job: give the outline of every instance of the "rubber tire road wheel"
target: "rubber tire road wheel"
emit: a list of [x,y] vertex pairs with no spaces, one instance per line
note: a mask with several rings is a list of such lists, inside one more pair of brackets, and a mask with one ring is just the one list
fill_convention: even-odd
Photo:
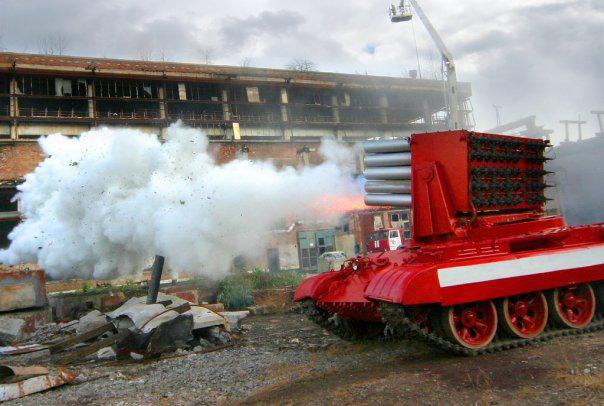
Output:
[[442,309],[441,322],[445,335],[454,343],[472,350],[477,350],[485,347],[489,345],[495,336],[497,329],[497,314],[496,307],[490,299],[486,301],[469,303],[454,306],[450,306]]
[[547,297],[549,310],[550,320],[560,326],[570,328],[582,328],[591,322],[595,313],[596,307],[596,299],[594,291],[591,284],[584,284],[562,287],[554,289],[548,292]]
[[499,324],[503,331],[510,337],[527,339],[536,337],[542,333],[546,326],[548,321],[548,305],[545,296],[542,292],[533,292],[528,294],[507,297],[501,300],[497,306]]

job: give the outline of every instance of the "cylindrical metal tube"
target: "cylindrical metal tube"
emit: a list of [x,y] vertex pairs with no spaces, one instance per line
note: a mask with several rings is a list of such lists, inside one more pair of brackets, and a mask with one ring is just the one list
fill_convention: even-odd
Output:
[[411,152],[404,152],[402,153],[395,153],[381,154],[365,155],[364,160],[364,165],[367,167],[379,167],[402,166],[406,166],[411,165]]
[[393,139],[391,140],[386,140],[368,141],[363,143],[363,147],[366,154],[375,153],[403,152],[410,152],[410,145],[408,139]]
[[364,199],[366,206],[386,206],[403,207],[407,208],[411,207],[412,198],[410,194],[367,194]]
[[164,263],[165,257],[158,255],[156,255],[154,261],[152,268],[152,272],[151,279],[148,286],[148,294],[146,302],[148,304],[155,304],[157,300],[159,289]]
[[380,193],[403,194],[411,194],[411,186],[410,182],[404,181],[367,181],[364,187],[366,193]]
[[366,168],[364,172],[364,177],[368,180],[410,180],[411,176],[412,170],[410,166],[400,166],[396,167],[376,167]]

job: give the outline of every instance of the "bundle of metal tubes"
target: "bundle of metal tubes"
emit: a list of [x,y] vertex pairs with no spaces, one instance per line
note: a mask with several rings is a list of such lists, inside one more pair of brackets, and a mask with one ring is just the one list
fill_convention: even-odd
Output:
[[373,206],[411,207],[411,151],[409,141],[405,139],[394,139],[392,140],[366,141],[363,146],[365,154],[364,161],[365,168],[364,175],[367,181],[365,185],[365,205]]

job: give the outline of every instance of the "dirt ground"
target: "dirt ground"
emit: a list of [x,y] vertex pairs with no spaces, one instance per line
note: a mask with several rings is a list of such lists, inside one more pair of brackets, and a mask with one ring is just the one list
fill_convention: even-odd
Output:
[[100,363],[96,361],[73,367],[80,375],[79,383],[21,399],[12,404],[116,404],[120,405],[141,404],[367,404],[518,404],[522,403],[557,404],[573,403],[586,404],[604,404],[604,331],[577,337],[560,338],[541,345],[478,357],[466,358],[446,354],[432,349],[421,343],[407,341],[354,343],[344,342],[311,323],[299,314],[289,314],[256,316],[244,320],[244,334],[235,346],[207,354],[182,354],[178,357],[140,363]]

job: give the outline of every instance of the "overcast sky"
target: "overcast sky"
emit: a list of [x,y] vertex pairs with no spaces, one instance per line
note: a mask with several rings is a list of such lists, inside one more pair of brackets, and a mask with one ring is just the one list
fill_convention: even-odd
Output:
[[[404,24],[391,24],[387,17],[388,0],[223,0],[219,1],[199,0],[108,0],[98,1],[76,0],[0,0],[0,48],[17,52],[38,52],[44,38],[61,36],[67,40],[67,54],[87,56],[133,58],[148,56],[183,62],[203,62],[209,53],[214,64],[240,64],[246,59],[251,66],[283,68],[292,58],[304,57],[315,62],[320,70],[400,76],[407,76],[409,69],[417,69],[416,42],[423,77],[433,77],[439,70],[439,56],[419,20]],[[579,114],[589,122],[583,133],[591,136],[596,130],[596,121],[590,110],[604,110],[604,0],[560,1],[548,0],[469,0],[459,1],[421,0],[421,4],[457,60],[459,80],[472,82],[473,100],[478,131],[496,126],[493,104],[501,105],[504,122],[535,114],[539,123],[556,130],[558,140],[562,135],[559,119],[575,119]]]

